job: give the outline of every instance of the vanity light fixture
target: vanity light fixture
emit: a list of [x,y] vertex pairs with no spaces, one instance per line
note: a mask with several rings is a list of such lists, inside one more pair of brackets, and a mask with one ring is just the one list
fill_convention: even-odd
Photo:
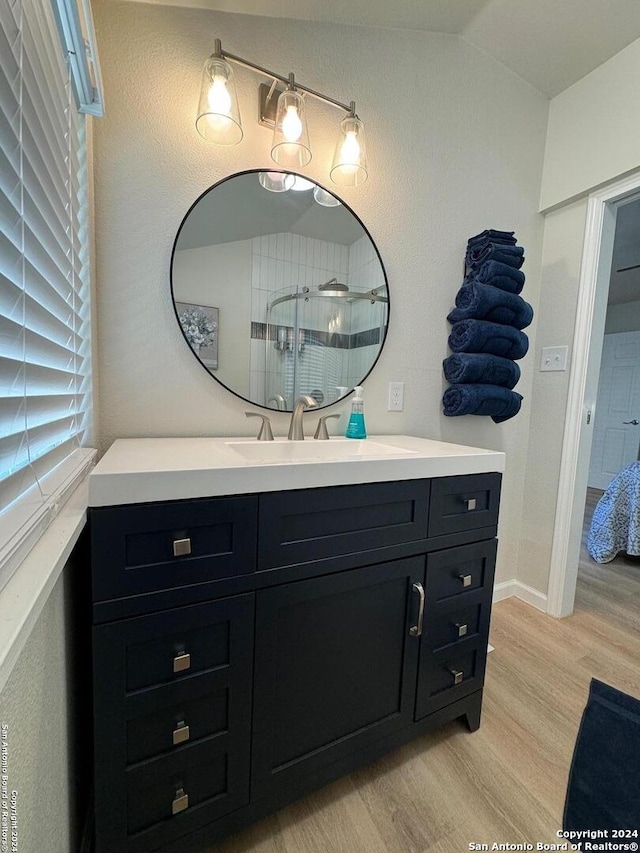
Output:
[[260,185],[265,189],[271,192],[278,193],[285,192],[293,188],[297,176],[290,173],[285,173],[266,171],[262,171],[258,176]]
[[[260,123],[273,126],[272,159],[284,169],[298,169],[308,165],[312,156],[306,119],[305,96],[308,95],[343,111],[347,114],[342,121],[330,175],[333,182],[341,186],[358,186],[368,178],[364,128],[355,111],[355,101],[347,105],[298,83],[292,73],[286,77],[222,50],[220,39],[215,39],[214,53],[206,60],[204,68],[196,124],[197,132],[206,140],[225,145],[237,144],[242,140],[243,132],[231,62],[240,65],[272,79],[270,87],[263,84],[259,87]],[[285,190],[273,188],[276,192]]]
[[312,189],[316,186],[313,182],[306,179],[296,174],[293,183],[291,187],[292,191],[299,192],[306,192]]
[[316,186],[313,192],[313,195],[316,202],[322,206],[327,207],[333,207],[340,206],[341,204],[340,200],[330,193],[321,187]]

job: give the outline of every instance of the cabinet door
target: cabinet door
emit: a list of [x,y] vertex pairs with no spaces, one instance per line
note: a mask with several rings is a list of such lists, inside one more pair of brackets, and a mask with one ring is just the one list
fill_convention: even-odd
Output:
[[412,584],[424,583],[424,557],[415,557],[278,587],[257,593],[253,770],[252,789],[261,796],[276,785],[296,791],[296,781],[413,722],[418,642],[408,631],[418,620],[419,598]]
[[96,853],[148,853],[248,803],[249,795],[254,606],[254,593],[94,627]]

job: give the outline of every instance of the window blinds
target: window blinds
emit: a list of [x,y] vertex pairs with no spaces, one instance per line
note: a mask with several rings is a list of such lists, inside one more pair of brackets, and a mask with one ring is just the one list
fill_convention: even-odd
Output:
[[68,460],[83,443],[90,413],[89,298],[85,130],[84,117],[78,114],[52,8],[46,0],[1,0],[0,5],[0,573],[7,554],[51,507],[46,480],[63,460]]

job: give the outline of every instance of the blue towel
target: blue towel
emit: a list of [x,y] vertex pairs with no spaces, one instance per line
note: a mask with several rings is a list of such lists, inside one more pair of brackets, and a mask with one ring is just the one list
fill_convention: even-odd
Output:
[[516,360],[525,356],[528,349],[528,339],[526,334],[512,327],[481,320],[470,319],[458,322],[452,327],[448,341],[452,352],[489,353],[507,358]]
[[468,247],[475,246],[482,243],[491,242],[515,245],[517,241],[513,231],[503,231],[492,229],[486,229],[479,234],[472,236],[467,243]]
[[490,354],[458,353],[451,355],[443,361],[443,368],[445,377],[451,384],[468,383],[478,383],[495,385],[513,389],[519,380],[521,371],[516,362]]
[[520,269],[524,262],[524,250],[521,246],[487,242],[468,249],[466,255],[466,263],[472,270],[486,261],[493,260],[503,263],[516,269]]
[[489,284],[507,291],[518,294],[521,292],[525,282],[525,274],[520,270],[496,260],[489,260],[476,267],[473,272],[468,278],[468,280],[476,280],[482,283]]
[[470,319],[484,319],[493,322],[512,326],[520,330],[530,325],[533,318],[533,308],[519,296],[488,284],[483,284],[472,280],[462,286],[455,299],[456,308],[451,311],[447,318],[452,324],[461,320]]
[[491,416],[495,423],[501,423],[518,414],[523,397],[516,392],[503,387],[478,384],[460,384],[450,386],[445,392],[443,398],[444,414],[449,417],[467,415],[480,415]]
[[[611,838],[611,830],[637,830],[640,826],[640,700],[593,678],[591,682],[589,696],[578,731],[568,782],[562,827],[566,831],[605,830]],[[605,848],[608,843],[603,835],[601,842]],[[638,840],[632,836],[634,844]]]

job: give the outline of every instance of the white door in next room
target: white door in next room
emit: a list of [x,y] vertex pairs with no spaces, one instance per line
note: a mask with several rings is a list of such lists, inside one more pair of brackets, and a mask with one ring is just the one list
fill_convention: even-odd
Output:
[[640,442],[640,331],[605,334],[600,372],[588,487],[606,490],[614,476],[631,463],[637,461]]

